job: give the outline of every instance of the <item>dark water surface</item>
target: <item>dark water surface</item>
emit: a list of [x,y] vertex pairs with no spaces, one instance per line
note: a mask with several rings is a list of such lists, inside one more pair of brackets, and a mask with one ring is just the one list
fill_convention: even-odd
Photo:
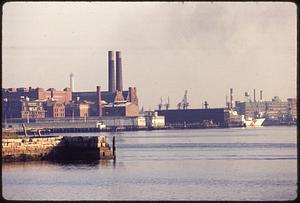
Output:
[[[94,163],[67,163],[63,164],[46,162],[12,163],[2,165],[2,194],[4,198],[11,200],[255,200],[294,200],[297,196],[297,127],[261,127],[259,128],[211,129],[187,130],[171,130],[101,133],[112,139],[112,135],[116,135],[117,158],[116,162],[110,161],[101,161]],[[93,135],[97,137],[98,133],[85,133],[72,135]],[[70,134],[63,134],[70,137]]]

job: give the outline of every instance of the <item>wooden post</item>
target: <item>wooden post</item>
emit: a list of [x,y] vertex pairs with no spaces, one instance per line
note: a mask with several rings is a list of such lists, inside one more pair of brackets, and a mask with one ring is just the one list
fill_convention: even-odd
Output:
[[115,136],[113,136],[113,156],[114,160],[116,159],[115,148],[116,150],[115,145]]
[[38,134],[40,138],[41,136],[41,129],[36,130],[38,131]]
[[27,136],[27,131],[24,123],[22,123],[23,130],[25,135],[26,138]]

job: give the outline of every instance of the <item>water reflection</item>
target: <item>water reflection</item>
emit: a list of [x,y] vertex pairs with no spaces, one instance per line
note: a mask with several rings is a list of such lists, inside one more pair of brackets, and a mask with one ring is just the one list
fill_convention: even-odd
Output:
[[3,172],[7,171],[23,169],[34,169],[38,168],[45,169],[54,169],[57,167],[66,169],[75,168],[85,168],[89,169],[104,168],[114,168],[118,165],[116,160],[95,160],[91,161],[81,160],[77,160],[75,161],[38,161],[18,162],[8,162],[2,163],[2,168]]

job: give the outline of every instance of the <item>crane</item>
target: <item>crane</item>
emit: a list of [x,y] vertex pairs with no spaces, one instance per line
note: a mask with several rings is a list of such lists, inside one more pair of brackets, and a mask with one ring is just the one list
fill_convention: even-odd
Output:
[[158,105],[158,110],[161,110],[163,105],[162,100],[162,96],[160,99],[160,103]]
[[166,103],[163,103],[162,96],[160,99],[160,103],[158,105],[158,109],[161,110],[163,109],[161,108],[165,107],[166,110],[168,110],[170,106],[170,103],[169,96]]
[[185,93],[183,98],[182,101],[177,104],[178,109],[188,109],[186,108],[190,105],[189,104],[187,100],[187,90],[185,90]]

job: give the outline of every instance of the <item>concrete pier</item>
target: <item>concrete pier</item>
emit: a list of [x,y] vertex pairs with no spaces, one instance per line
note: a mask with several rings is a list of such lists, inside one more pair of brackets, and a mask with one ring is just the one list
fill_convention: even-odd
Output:
[[47,137],[31,137],[2,139],[2,162],[25,161],[46,160],[53,161],[76,160],[89,160],[110,159],[114,159],[113,152],[105,136],[78,136],[74,137],[64,136],[49,136]]

